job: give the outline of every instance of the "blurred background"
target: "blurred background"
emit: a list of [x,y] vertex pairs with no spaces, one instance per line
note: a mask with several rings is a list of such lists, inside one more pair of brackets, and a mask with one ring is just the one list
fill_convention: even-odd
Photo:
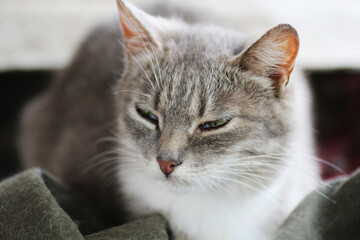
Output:
[[[298,30],[300,38],[300,50],[296,66],[304,69],[309,78],[314,96],[315,129],[318,157],[336,165],[348,174],[360,165],[360,16],[360,1],[356,0],[341,1],[337,0],[307,0],[297,1],[273,0],[269,1],[263,0],[197,0],[196,4],[216,13],[220,17],[227,19],[234,28],[249,35],[250,41],[256,39],[270,28],[280,23],[289,23]],[[0,117],[0,179],[13,174],[20,170],[16,141],[18,118],[22,108],[27,101],[41,92],[49,83],[54,72],[66,66],[82,40],[95,24],[117,17],[116,0],[0,0]],[[332,168],[323,164],[323,177],[327,179],[340,174]],[[136,5],[151,4],[151,0],[128,0]],[[195,1],[184,0],[191,8]]]

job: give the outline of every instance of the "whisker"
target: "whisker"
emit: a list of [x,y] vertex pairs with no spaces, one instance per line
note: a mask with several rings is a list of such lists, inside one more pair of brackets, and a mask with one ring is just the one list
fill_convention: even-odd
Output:
[[[233,167],[239,167],[244,168],[250,165],[251,166],[265,166],[271,169],[255,169],[256,172],[276,172],[280,169],[286,169],[286,167],[284,166],[279,166],[272,162],[265,162],[265,163],[261,161],[254,162],[248,161],[243,162],[245,161],[238,160],[241,162],[235,162],[224,164],[222,165],[227,168],[231,167],[229,168],[232,170],[225,169],[224,172],[229,172],[229,174],[236,174],[236,176],[242,176],[244,173],[244,169],[237,169]],[[264,157],[277,160],[286,161],[287,159],[282,158],[273,156],[278,155],[280,154],[268,154],[266,155],[261,155],[248,157],[245,159],[254,159],[259,158],[261,157],[264,161]],[[330,198],[320,191],[315,188],[317,187],[311,187],[311,190],[317,193],[334,203],[335,201]],[[332,187],[331,185],[321,181],[316,184],[318,185],[326,187]],[[303,179],[303,175],[292,172],[292,175]],[[289,155],[284,155],[287,156]]]
[[[266,188],[265,185],[264,185],[261,183],[252,178],[243,176],[245,172],[237,172],[237,174],[233,174],[233,175],[240,176],[247,180],[251,182],[253,182],[257,184],[265,189]],[[226,171],[217,170],[213,170],[214,172],[221,173],[230,174],[228,173],[232,174],[230,172]],[[251,176],[253,176],[252,174]]]
[[145,94],[138,91],[132,90],[118,90],[120,91],[116,91],[113,93],[117,94],[125,92],[130,92],[138,94],[143,96],[149,99],[152,97],[148,94]]
[[298,156],[315,160],[333,168],[339,172],[343,174],[345,173],[344,171],[335,165],[320,158],[314,156],[308,155],[299,154],[291,153],[274,153],[272,154],[268,154],[260,155],[250,156],[243,158],[237,159],[235,159],[239,161],[243,159],[250,159],[263,157],[265,157],[263,158],[275,156],[273,157],[280,156]]

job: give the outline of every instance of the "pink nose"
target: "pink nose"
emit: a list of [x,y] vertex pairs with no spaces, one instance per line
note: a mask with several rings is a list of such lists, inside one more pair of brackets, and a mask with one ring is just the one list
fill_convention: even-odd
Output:
[[160,158],[157,158],[157,162],[159,163],[161,171],[167,176],[168,176],[174,171],[175,167],[179,165],[180,164],[178,164],[173,160],[164,160]]

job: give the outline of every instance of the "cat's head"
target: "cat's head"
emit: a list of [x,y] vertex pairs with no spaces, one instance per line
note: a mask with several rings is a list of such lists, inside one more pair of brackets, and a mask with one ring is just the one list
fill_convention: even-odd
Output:
[[262,158],[257,156],[282,152],[286,146],[292,122],[291,92],[286,85],[293,67],[299,44],[297,33],[291,26],[284,24],[276,26],[263,35],[259,40],[247,48],[244,37],[236,32],[219,27],[200,24],[196,25],[189,25],[178,19],[166,19],[149,15],[144,12],[118,0],[121,24],[124,35],[127,59],[127,68],[116,89],[117,103],[122,146],[121,155],[123,165],[127,167],[127,174],[142,174],[174,186],[205,186],[229,180],[238,181],[247,181],[247,172],[265,170],[276,171],[267,160],[260,164]]

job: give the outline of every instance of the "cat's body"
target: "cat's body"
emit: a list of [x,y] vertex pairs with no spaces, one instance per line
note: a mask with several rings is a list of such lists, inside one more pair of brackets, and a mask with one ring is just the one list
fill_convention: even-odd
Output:
[[[122,47],[125,43],[118,26],[113,24],[100,27],[86,42],[73,62],[56,80],[45,94],[33,102],[24,113],[21,147],[25,167],[40,166],[53,173],[75,188],[109,207],[121,209],[118,205],[124,206],[135,216],[157,212],[162,214],[168,219],[175,236],[180,239],[268,239],[286,216],[306,194],[315,187],[318,180],[316,163],[313,158],[310,106],[311,97],[305,80],[301,73],[294,71],[287,86],[286,79],[290,74],[297,51],[291,51],[298,38],[290,26],[282,25],[269,32],[244,53],[246,42],[243,35],[216,26],[199,23],[188,24],[178,19],[169,20],[151,17],[135,9],[130,10],[118,1],[126,43],[127,52]],[[276,62],[282,57],[281,52],[286,46],[287,50],[282,64]],[[273,41],[277,42],[276,49],[271,49]]]

